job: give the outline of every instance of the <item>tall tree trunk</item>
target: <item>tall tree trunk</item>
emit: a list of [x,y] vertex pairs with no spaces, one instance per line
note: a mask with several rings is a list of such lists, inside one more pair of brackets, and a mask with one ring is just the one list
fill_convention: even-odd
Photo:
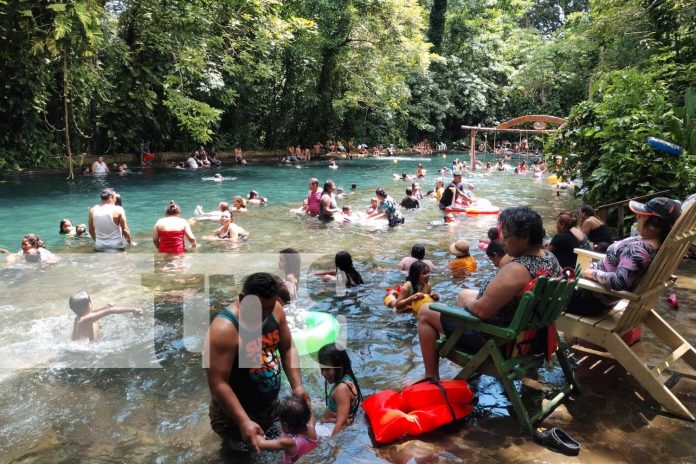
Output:
[[334,124],[334,116],[332,108],[332,104],[335,92],[336,82],[335,83],[338,48],[326,48],[322,54],[322,67],[316,89],[319,99],[317,116],[314,120],[316,133],[324,137],[329,135],[333,137],[336,134],[330,134],[331,128]]
[[69,171],[68,178],[70,180],[74,179],[73,164],[73,159],[71,150],[69,116],[69,102],[70,96],[69,92],[70,86],[68,70],[68,58],[67,45],[63,55],[63,81],[64,119],[65,142],[68,158]]
[[434,0],[431,10],[428,37],[433,46],[433,51],[439,54],[442,41],[443,41],[445,26],[445,17],[447,9],[447,0]]

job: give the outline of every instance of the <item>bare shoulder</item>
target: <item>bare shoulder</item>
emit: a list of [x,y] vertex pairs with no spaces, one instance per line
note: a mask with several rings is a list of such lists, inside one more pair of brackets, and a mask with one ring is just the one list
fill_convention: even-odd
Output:
[[343,381],[337,385],[333,392],[332,396],[337,395],[343,396],[347,395],[352,398],[356,395],[354,391],[354,385],[352,381],[348,380],[349,381]]
[[215,317],[209,327],[209,335],[211,343],[221,346],[236,346],[236,338],[238,334],[236,327],[231,321],[221,317]]
[[499,282],[507,282],[511,284],[516,283],[523,285],[530,280],[529,272],[525,266],[520,263],[514,261],[510,261],[501,268],[496,275],[493,280]]

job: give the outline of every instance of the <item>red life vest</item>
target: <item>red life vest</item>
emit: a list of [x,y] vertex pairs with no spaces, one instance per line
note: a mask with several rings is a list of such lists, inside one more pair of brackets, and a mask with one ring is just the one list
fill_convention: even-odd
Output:
[[367,398],[362,405],[368,417],[377,442],[382,443],[388,443],[406,435],[419,435],[435,429],[441,426],[469,415],[473,409],[470,403],[473,394],[464,380],[441,381],[439,384],[423,383],[409,387],[400,392],[393,390],[382,391]]

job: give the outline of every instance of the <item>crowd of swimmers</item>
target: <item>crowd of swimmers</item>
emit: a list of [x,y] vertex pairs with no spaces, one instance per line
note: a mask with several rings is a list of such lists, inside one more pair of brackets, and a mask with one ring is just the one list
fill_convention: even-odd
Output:
[[[285,462],[293,462],[316,447],[320,436],[334,436],[351,424],[363,397],[347,351],[333,343],[319,349],[318,358],[325,383],[325,411],[316,423],[299,367],[291,361],[294,348],[284,308],[296,295],[300,277],[299,254],[291,249],[282,250],[279,265],[284,270],[282,279],[262,271],[246,277],[240,296],[211,322],[205,347],[211,359],[207,374],[211,392],[210,417],[212,429],[228,443],[243,443],[246,450],[282,450]],[[510,207],[499,213],[497,224],[477,243],[494,265],[495,271],[483,279],[480,289],[462,289],[452,303],[495,325],[506,326],[512,319],[521,293],[537,275],[561,276],[563,267],[575,267],[575,247],[606,252],[606,258],[583,272],[583,277],[613,290],[631,290],[636,286],[682,211],[679,202],[659,197],[644,203],[630,202],[629,207],[637,215],[637,235],[614,243],[608,229],[589,206],[583,206],[578,213],[563,211],[556,216],[556,233],[546,245],[542,217],[530,207]],[[424,367],[423,376],[407,383],[440,381],[436,343],[440,334],[450,335],[457,327],[442,318],[429,306],[442,298],[433,289],[429,278],[436,269],[422,244],[414,244],[409,255],[397,265],[404,279],[385,291],[384,304],[397,313],[415,313]],[[380,186],[363,214],[367,220],[383,220],[392,228],[405,223],[400,208],[418,208],[423,198],[430,198],[444,211],[458,200],[471,203],[477,201],[472,183],[462,184],[463,163],[455,160],[452,167],[452,180],[446,187],[443,178],[437,179],[433,190],[424,195],[418,183],[412,183],[400,205]],[[92,237],[97,251],[123,251],[133,243],[123,207],[115,191],[107,188],[100,193],[100,203],[90,209],[88,223],[75,226],[66,218],[59,224],[59,234]],[[164,216],[153,226],[152,241],[160,253],[179,255],[199,244],[175,200],[168,202]],[[212,239],[245,240],[250,234],[234,222],[234,214],[246,212],[249,205],[262,205],[266,200],[253,190],[247,197],[235,196],[230,204],[221,201],[216,211],[206,212],[200,206],[194,219],[219,221],[221,226],[212,232]],[[89,295],[80,291],[71,297],[68,305],[75,314],[72,339],[96,340],[100,336],[97,321],[106,316],[120,313],[143,314],[140,309],[107,305],[95,310]],[[356,214],[349,205],[338,206],[339,193],[331,179],[324,182],[321,189],[318,178],[311,178],[301,213],[327,223]],[[254,369],[241,368],[235,358],[239,344],[240,313],[246,311],[262,311],[262,376]],[[442,268],[453,279],[463,280],[480,270],[468,240],[457,239],[447,247],[452,259]],[[323,280],[340,282],[347,288],[358,288],[365,283],[348,250],[335,254],[333,269],[312,272]],[[616,299],[579,289],[571,300],[569,311],[593,316],[610,310]],[[49,262],[56,259],[36,234],[26,234],[17,253],[1,249],[12,260]],[[485,344],[486,336],[471,329],[463,338],[463,349],[475,351]],[[278,402],[282,367],[290,385],[290,394]],[[276,419],[280,420],[282,435],[272,434]]]

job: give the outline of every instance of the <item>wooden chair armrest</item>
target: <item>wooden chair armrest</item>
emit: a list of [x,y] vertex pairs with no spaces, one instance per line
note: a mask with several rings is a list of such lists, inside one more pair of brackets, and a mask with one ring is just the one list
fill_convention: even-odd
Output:
[[605,255],[600,253],[595,252],[579,248],[575,248],[574,252],[577,256],[577,263],[582,270],[590,268],[592,261],[598,261],[603,259]]
[[441,313],[441,316],[451,320],[459,325],[477,330],[484,333],[509,340],[516,339],[516,333],[509,329],[502,327],[489,324],[460,307],[448,306],[441,303],[432,303],[429,307],[433,310]]
[[598,293],[601,293],[621,299],[626,299],[630,301],[637,301],[643,297],[632,292],[624,291],[615,291],[604,287],[600,285],[596,282],[586,279],[580,278],[578,283],[578,287]]
[[588,250],[580,248],[576,248],[573,250],[576,255],[581,256],[585,256],[589,257],[593,260],[601,260],[604,258],[605,254]]

